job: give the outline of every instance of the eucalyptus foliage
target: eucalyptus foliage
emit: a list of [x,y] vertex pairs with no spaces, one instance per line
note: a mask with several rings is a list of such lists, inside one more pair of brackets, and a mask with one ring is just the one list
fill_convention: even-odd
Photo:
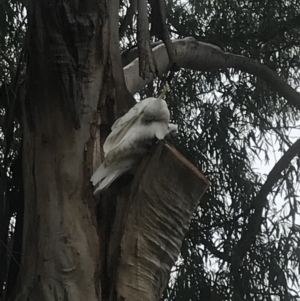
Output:
[[[252,202],[268,176],[255,168],[255,162],[268,165],[274,152],[282,154],[291,146],[295,138],[292,132],[299,136],[299,112],[289,106],[286,100],[280,97],[263,82],[251,75],[235,70],[215,74],[194,72],[190,70],[182,70],[174,75],[171,82],[171,92],[167,98],[172,111],[173,119],[179,122],[180,134],[176,142],[177,148],[196,165],[211,180],[212,186],[197,210],[182,246],[181,254],[170,285],[163,300],[300,300],[299,278],[300,266],[299,183],[299,157],[294,159],[275,184],[269,194],[260,219],[260,230],[255,234],[255,240],[243,258],[239,258],[234,249],[251,225],[247,224],[254,210]],[[193,37],[200,41],[215,44],[223,50],[255,59],[273,69],[295,89],[299,86],[300,7],[296,1],[178,1],[168,1],[168,23],[174,38]],[[167,79],[163,78],[150,88],[144,90],[146,94],[157,93],[156,87]]]

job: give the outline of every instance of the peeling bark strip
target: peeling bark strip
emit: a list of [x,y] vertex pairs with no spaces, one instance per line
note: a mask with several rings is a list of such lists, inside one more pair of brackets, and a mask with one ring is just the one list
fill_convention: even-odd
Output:
[[138,169],[133,182],[130,200],[130,208],[126,221],[122,241],[115,285],[118,300],[142,301],[154,301],[159,300],[164,289],[168,282],[171,268],[178,256],[184,235],[188,229],[191,218],[201,198],[207,189],[210,183],[191,163],[172,147],[161,142],[150,157],[144,160]]

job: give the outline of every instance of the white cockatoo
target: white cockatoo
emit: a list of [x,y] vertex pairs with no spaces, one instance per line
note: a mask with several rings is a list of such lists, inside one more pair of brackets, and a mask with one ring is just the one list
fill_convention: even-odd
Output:
[[170,113],[167,105],[163,98],[169,88],[167,85],[161,95],[157,98],[152,97],[144,99],[138,103],[112,125],[112,131],[105,141],[103,146],[104,154],[104,161],[95,172],[91,179],[93,185],[97,187],[93,193],[96,194],[109,187],[111,183],[125,173],[129,171],[138,164],[155,138],[159,140],[163,139],[168,135],[172,135],[177,133],[177,125],[169,123],[170,119]]

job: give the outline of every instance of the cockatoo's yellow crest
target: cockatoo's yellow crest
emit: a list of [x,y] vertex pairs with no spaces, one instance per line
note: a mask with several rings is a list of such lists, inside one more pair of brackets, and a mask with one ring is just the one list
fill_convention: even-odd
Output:
[[170,88],[168,84],[167,83],[164,87],[162,92],[158,98],[161,99],[163,99],[167,92],[170,91]]

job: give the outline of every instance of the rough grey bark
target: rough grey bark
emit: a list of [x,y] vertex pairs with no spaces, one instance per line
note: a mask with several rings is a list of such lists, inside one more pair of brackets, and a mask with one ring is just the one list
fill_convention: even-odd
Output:
[[[83,8],[64,2],[29,1],[28,13],[30,40],[27,93],[23,106],[23,127],[24,133],[23,146],[25,210],[23,237],[22,259],[16,300],[101,300],[101,291],[99,277],[99,240],[91,190],[86,189],[90,174],[86,166],[85,147],[90,137],[90,124],[93,120],[103,85],[105,58],[107,54],[105,47],[99,55],[102,46],[107,45],[107,37],[105,33],[106,19],[100,20],[98,1],[91,1]],[[67,117],[65,107],[70,108],[72,118]],[[73,105],[68,99],[79,101]],[[99,36],[101,36],[103,45],[99,45]],[[72,93],[76,93],[76,98]]]
[[50,92],[55,91],[56,85],[48,81],[49,90],[45,93],[46,88],[43,84],[40,89],[35,89],[30,93],[30,97],[34,104],[33,120],[35,124],[35,130],[31,132],[27,125],[24,129],[24,169],[25,203],[25,218],[23,234],[24,239],[20,277],[21,277],[21,293],[16,300],[59,300],[63,298],[67,300],[81,300],[86,297],[90,300],[97,300],[100,289],[98,284],[97,273],[99,263],[98,254],[98,238],[94,216],[90,210],[88,197],[82,195],[84,184],[87,179],[84,174],[83,164],[85,144],[89,136],[89,126],[87,118],[83,118],[80,130],[74,130],[61,111],[59,103],[59,94]]

